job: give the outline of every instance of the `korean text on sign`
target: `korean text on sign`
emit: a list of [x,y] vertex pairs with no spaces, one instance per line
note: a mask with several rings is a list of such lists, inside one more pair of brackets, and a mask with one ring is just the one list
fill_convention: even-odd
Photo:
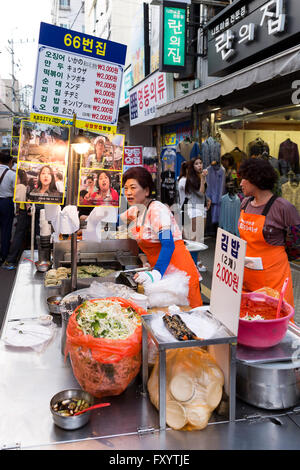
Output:
[[251,22],[242,25],[236,33],[229,28],[231,26],[241,18],[246,17],[246,7],[243,7],[224,21],[215,27],[212,33],[215,37],[215,46],[216,52],[221,54],[222,60],[227,61],[236,53],[234,46],[236,40],[238,44],[246,44],[253,41],[258,34],[258,29],[266,27],[269,36],[284,32],[286,23],[286,15],[284,12],[283,0],[271,0],[260,8],[261,16],[259,24],[255,24]]
[[240,242],[235,239],[231,238],[227,235],[223,233],[221,240],[221,249],[223,253],[221,257],[222,263],[218,263],[217,268],[216,275],[219,280],[224,283],[229,287],[236,293],[238,292],[239,280],[239,276],[235,273],[236,267],[236,260],[238,259],[240,246]]

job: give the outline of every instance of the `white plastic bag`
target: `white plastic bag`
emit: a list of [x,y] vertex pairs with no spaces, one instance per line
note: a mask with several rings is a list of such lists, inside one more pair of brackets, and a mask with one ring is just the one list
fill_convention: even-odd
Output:
[[165,307],[174,304],[184,306],[189,304],[188,298],[189,288],[189,277],[184,271],[177,270],[169,274],[165,274],[161,280],[156,282],[152,284],[145,285],[144,288],[145,295],[148,297],[149,308],[158,307]]

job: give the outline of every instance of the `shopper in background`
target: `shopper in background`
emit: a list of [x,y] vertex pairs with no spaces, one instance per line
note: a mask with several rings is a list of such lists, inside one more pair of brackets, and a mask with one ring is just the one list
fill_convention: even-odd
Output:
[[[178,196],[181,219],[181,225],[184,230],[184,221],[188,219],[187,218],[186,210],[188,199],[185,192],[186,178],[188,163],[187,161],[183,161],[180,168],[180,173],[177,182]],[[184,232],[183,235],[184,237]]]
[[[206,211],[210,204],[210,200],[205,195],[207,186],[206,183],[207,169],[203,170],[203,165],[202,158],[198,157],[189,162],[187,170],[185,189],[185,195],[188,200],[187,211],[190,222],[187,227],[184,227],[185,238],[192,241],[203,243],[206,218]],[[199,258],[197,265],[200,272],[206,272],[206,268]]]
[[1,150],[0,153],[0,226],[1,238],[0,261],[2,264],[8,255],[14,217],[14,205],[13,200],[15,181],[16,173],[10,169],[10,166],[12,159],[8,150]]
[[274,169],[268,161],[260,159],[249,159],[243,162],[238,170],[241,178],[241,187],[245,197],[241,205],[241,212],[239,220],[239,229],[240,237],[247,242],[246,257],[261,258],[263,270],[256,270],[245,267],[244,274],[243,290],[248,293],[265,287],[269,287],[280,292],[286,278],[290,278],[285,296],[288,303],[294,305],[291,271],[285,249],[285,238],[286,230],[293,225],[299,232],[300,224],[300,216],[296,208],[284,198],[273,195],[272,191],[277,180],[277,175]]

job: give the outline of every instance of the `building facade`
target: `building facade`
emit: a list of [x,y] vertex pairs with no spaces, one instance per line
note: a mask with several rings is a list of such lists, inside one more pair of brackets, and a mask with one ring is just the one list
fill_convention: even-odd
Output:
[[52,24],[72,30],[81,32],[85,32],[85,2],[81,0],[53,0],[52,3],[51,18]]

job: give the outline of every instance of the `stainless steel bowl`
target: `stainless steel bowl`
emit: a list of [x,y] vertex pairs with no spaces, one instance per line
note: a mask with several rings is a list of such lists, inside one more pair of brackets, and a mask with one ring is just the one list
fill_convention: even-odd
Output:
[[50,261],[36,261],[35,264],[37,271],[42,272],[47,272],[52,266],[52,262]]
[[91,411],[88,411],[77,416],[72,416],[68,417],[62,416],[58,413],[53,410],[53,406],[59,401],[72,398],[76,398],[83,399],[88,402],[91,407],[94,403],[94,397],[87,392],[80,389],[68,389],[60,392],[53,396],[50,402],[50,409],[53,419],[54,423],[59,427],[66,430],[73,430],[78,429],[82,427],[87,424],[89,420],[91,415]]
[[52,303],[56,301],[60,302],[62,301],[62,297],[60,296],[52,296],[47,298],[47,302],[48,308],[50,313],[58,314],[62,314],[60,313],[65,310],[65,307],[59,304],[54,303]]

